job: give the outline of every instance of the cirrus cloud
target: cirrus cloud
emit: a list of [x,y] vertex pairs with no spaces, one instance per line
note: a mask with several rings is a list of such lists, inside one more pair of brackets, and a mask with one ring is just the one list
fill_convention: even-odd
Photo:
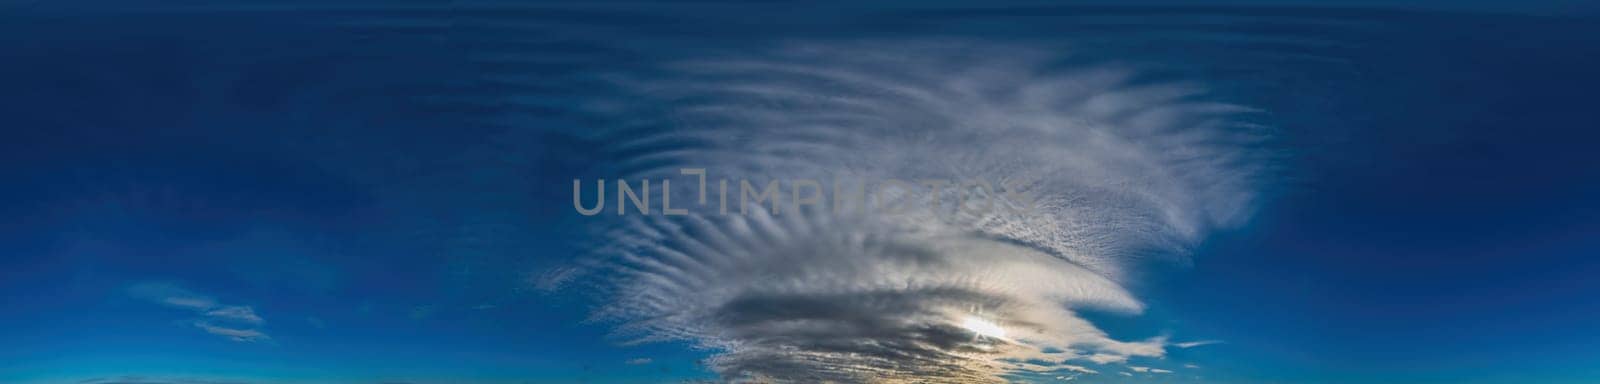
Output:
[[141,282],[129,286],[126,290],[130,296],[174,308],[193,312],[199,319],[191,321],[191,325],[208,333],[239,342],[255,342],[271,340],[270,336],[257,329],[265,322],[251,306],[231,305],[222,305],[209,296],[196,293],[174,283],[164,282]]

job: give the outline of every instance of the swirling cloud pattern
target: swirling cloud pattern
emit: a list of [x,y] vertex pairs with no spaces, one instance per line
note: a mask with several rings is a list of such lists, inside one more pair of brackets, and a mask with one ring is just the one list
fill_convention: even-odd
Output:
[[[1093,374],[1084,364],[1119,364],[1135,357],[1162,358],[1170,345],[1164,336],[1132,340],[1115,339],[1080,315],[1085,309],[1135,315],[1145,307],[1125,286],[1139,262],[1180,257],[1210,230],[1237,224],[1248,215],[1269,158],[1260,148],[1271,132],[1249,120],[1253,109],[1216,100],[1200,83],[1153,78],[1126,66],[1069,64],[1080,58],[1042,49],[961,42],[874,42],[795,44],[751,57],[723,57],[677,63],[654,73],[618,75],[611,80],[629,96],[592,103],[598,114],[625,117],[596,134],[616,160],[602,166],[632,179],[678,179],[671,187],[650,190],[657,202],[669,192],[675,201],[695,202],[695,185],[679,173],[686,167],[706,168],[713,177],[776,182],[779,191],[793,191],[798,180],[985,180],[1006,186],[999,189],[910,189],[894,197],[911,201],[954,201],[960,193],[975,194],[1011,208],[977,212],[929,208],[890,213],[794,207],[729,214],[698,205],[683,215],[607,215],[591,260],[550,280],[585,277],[610,295],[598,318],[618,323],[618,336],[637,342],[685,339],[715,352],[708,364],[728,380],[738,382],[994,382],[1016,374]],[[1004,329],[1004,336],[976,332],[963,323],[975,318]],[[1027,201],[1002,194],[1001,190],[1027,196]]]

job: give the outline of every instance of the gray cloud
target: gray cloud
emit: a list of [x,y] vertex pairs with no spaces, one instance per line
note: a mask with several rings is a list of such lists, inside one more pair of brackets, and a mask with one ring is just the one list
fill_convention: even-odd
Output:
[[[1069,362],[1123,363],[1131,357],[1163,357],[1168,344],[1164,337],[1130,341],[1114,339],[1078,314],[1083,308],[1133,315],[1145,309],[1122,285],[1133,262],[1148,255],[1182,255],[1211,228],[1236,224],[1248,213],[1262,157],[1251,148],[1265,133],[1236,119],[1251,110],[1211,100],[1199,84],[1151,82],[1128,69],[1111,66],[1065,69],[1053,64],[1062,58],[1052,51],[955,43],[867,42],[837,45],[797,45],[766,56],[679,63],[663,74],[618,78],[616,83],[638,98],[596,103],[597,112],[627,120],[594,135],[612,140],[607,152],[627,155],[601,166],[635,180],[677,178],[680,167],[706,167],[713,177],[756,180],[927,179],[1008,181],[1037,198],[1038,209],[1016,211],[879,214],[837,213],[819,209],[726,216],[695,209],[685,216],[627,215],[604,224],[594,258],[577,268],[549,273],[537,285],[548,289],[587,275],[613,299],[596,317],[618,322],[617,335],[631,342],[687,340],[718,352],[708,364],[730,382],[1000,382],[1007,372],[1095,373]],[[963,326],[974,318],[997,325],[1005,335],[984,334]],[[691,201],[693,182],[674,183],[674,201]],[[943,198],[915,191],[903,198]]]

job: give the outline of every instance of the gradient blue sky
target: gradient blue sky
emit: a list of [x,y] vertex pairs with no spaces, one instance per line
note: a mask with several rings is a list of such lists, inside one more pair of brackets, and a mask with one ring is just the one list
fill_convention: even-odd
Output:
[[[518,129],[478,122],[473,106],[417,103],[417,94],[447,98],[496,89],[453,86],[488,66],[452,55],[482,31],[403,25],[364,29],[336,23],[346,12],[121,11],[26,2],[0,7],[0,173],[0,383],[45,383],[208,380],[271,383],[647,383],[716,378],[700,361],[712,353],[679,341],[622,346],[605,321],[587,321],[601,296],[581,288],[550,291],[534,288],[541,274],[577,259],[585,218],[572,212],[566,182],[584,170],[571,156],[578,145],[550,130],[582,130],[588,121],[564,113],[592,90],[558,88]],[[553,77],[753,47],[781,39],[941,35],[1003,41],[1076,40],[1111,58],[1184,67],[1171,73],[1205,79],[1234,101],[1266,110],[1283,157],[1245,225],[1214,232],[1194,247],[1189,261],[1143,263],[1128,288],[1148,306],[1143,314],[1086,313],[1086,317],[1116,338],[1219,342],[1105,367],[1082,381],[1261,383],[1588,383],[1600,381],[1600,259],[1600,129],[1593,91],[1600,88],[1600,24],[1553,5],[1495,12],[1293,8],[1148,8],[1130,25],[1077,28],[994,9],[969,17],[901,9],[855,9],[863,17],[835,18],[824,12],[724,8],[632,13],[527,11],[528,23],[560,24],[555,36],[591,25],[627,26],[583,38],[607,40],[605,50],[576,42],[545,47],[550,55],[599,55],[591,63],[535,65],[529,72]],[[1078,21],[1075,11],[1115,19],[1122,11],[1066,7],[1046,14]],[[1290,33],[1317,36],[1322,45],[1236,37]],[[1195,26],[1184,19],[1248,14],[1242,24]],[[244,340],[196,324],[261,333]],[[213,311],[247,307],[260,321]],[[1127,365],[1172,370],[1173,374],[1132,373]],[[730,22],[773,15],[789,13],[781,22]]]

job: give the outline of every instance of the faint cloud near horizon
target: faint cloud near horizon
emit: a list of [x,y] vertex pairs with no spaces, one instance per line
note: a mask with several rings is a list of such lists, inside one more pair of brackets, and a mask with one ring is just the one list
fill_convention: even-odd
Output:
[[150,281],[133,284],[126,289],[130,296],[169,307],[191,311],[201,317],[189,323],[202,331],[238,342],[251,342],[268,341],[272,338],[260,330],[259,326],[266,322],[249,305],[223,305],[210,296],[197,293],[174,283]]

